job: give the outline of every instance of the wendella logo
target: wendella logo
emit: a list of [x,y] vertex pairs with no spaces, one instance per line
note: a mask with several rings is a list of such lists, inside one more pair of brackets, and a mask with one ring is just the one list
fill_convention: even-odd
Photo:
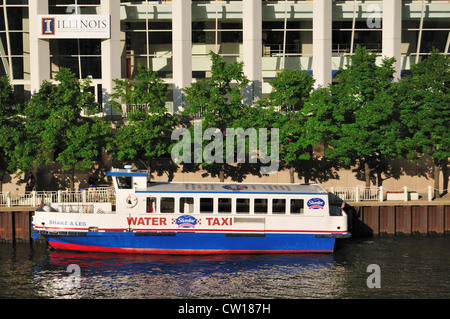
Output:
[[176,224],[181,228],[194,228],[197,223],[197,219],[195,217],[188,215],[182,215],[176,219]]
[[307,205],[309,209],[323,209],[325,205],[325,201],[319,198],[313,198],[309,200],[308,199]]

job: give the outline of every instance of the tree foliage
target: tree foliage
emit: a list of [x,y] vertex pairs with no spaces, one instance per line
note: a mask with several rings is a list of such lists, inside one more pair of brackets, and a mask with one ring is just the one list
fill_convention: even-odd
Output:
[[411,67],[411,74],[407,76],[398,84],[397,99],[398,106],[400,113],[400,118],[406,132],[403,141],[408,150],[407,158],[414,159],[422,155],[427,155],[432,158],[435,166],[434,172],[436,195],[438,195],[439,185],[439,176],[441,167],[446,168],[447,163],[450,153],[450,58],[434,50],[430,56],[424,59]]
[[18,103],[12,87],[7,76],[0,77],[0,124],[1,128],[0,133],[0,192],[1,190],[1,182],[5,173],[12,173],[17,170],[16,153],[16,149],[21,142],[23,137],[23,120],[18,116],[20,111],[20,104]]
[[36,165],[47,164],[53,161],[62,164],[62,170],[72,170],[71,186],[73,190],[74,176],[74,169],[91,169],[92,161],[96,160],[110,133],[110,123],[93,115],[98,111],[98,106],[92,93],[87,90],[90,85],[90,80],[79,81],[69,69],[61,68],[55,77],[58,84],[54,85],[44,80],[39,91],[32,97],[27,106],[24,113],[27,119],[25,126],[27,137],[22,146],[22,157],[20,161],[20,168],[29,168]]
[[276,77],[268,82],[274,88],[267,98],[262,99],[257,103],[263,107],[251,113],[257,115],[249,118],[253,120],[264,123],[263,125],[259,124],[259,127],[274,127],[279,129],[280,148],[279,153],[280,158],[290,170],[291,174],[291,182],[294,182],[294,168],[297,162],[301,160],[310,159],[311,153],[308,138],[308,133],[304,127],[305,117],[303,108],[313,89],[314,83],[313,77],[304,71],[294,70],[283,70],[278,73]]
[[[249,112],[249,107],[243,103],[243,91],[249,82],[243,71],[243,63],[226,63],[222,57],[210,51],[211,60],[212,64],[211,69],[211,77],[203,81],[195,82],[189,87],[184,89],[186,96],[185,100],[190,104],[184,112],[185,115],[200,114],[202,127],[202,137],[207,129],[218,129],[223,137],[226,135],[226,128],[241,128],[245,130],[247,128],[241,126],[245,123],[240,119]],[[222,158],[216,162],[205,161],[203,156],[202,166],[208,169],[212,172],[218,172],[221,181],[224,181],[225,167],[226,163],[225,152],[221,154],[214,154],[216,158]],[[205,148],[210,142],[206,139],[204,143]],[[193,130],[193,126],[191,126],[191,133]]]
[[394,58],[384,59],[379,66],[376,62],[376,54],[369,52],[365,47],[358,47],[351,59],[351,64],[341,71],[337,78],[338,83],[325,88],[321,88],[311,96],[305,111],[308,116],[307,127],[310,134],[316,134],[316,141],[321,140],[328,144],[326,155],[347,165],[359,163],[364,168],[366,187],[370,187],[370,171],[375,168],[389,158],[398,158],[402,152],[402,146],[399,140],[400,125],[398,115],[392,95],[393,91],[392,81],[394,72],[393,66]]
[[[122,103],[127,105],[130,109],[128,113],[128,123],[119,127],[116,132],[114,138],[114,145],[111,149],[111,153],[120,160],[130,160],[141,161],[149,170],[151,167],[151,160],[164,157],[170,157],[172,142],[170,138],[171,132],[177,124],[177,117],[168,113],[165,104],[169,92],[167,84],[159,77],[157,73],[144,66],[140,65],[138,71],[134,80],[125,79],[123,80],[116,79],[114,93],[110,96],[114,99],[120,99]],[[121,104],[116,101],[111,101],[118,107]]]

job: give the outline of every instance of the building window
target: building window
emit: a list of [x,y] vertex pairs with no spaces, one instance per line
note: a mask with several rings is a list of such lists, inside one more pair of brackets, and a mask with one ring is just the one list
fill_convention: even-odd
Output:
[[238,62],[242,60],[243,53],[242,49],[243,37],[242,1],[226,1],[204,2],[199,1],[192,4],[192,77],[201,79],[207,78],[210,70],[210,59],[209,52],[212,51],[222,56],[226,63]]
[[52,79],[56,75],[61,67],[69,68],[79,79],[91,78],[94,79],[101,79],[102,75],[101,68],[101,39],[54,39],[49,41],[50,43],[50,57],[52,73]]
[[0,1],[0,76],[7,75],[12,83],[16,80],[30,80],[30,58],[28,16],[28,1]]
[[143,65],[158,73],[161,78],[172,78],[172,24],[170,10],[166,10],[166,5],[171,5],[171,2],[163,3],[156,1],[123,1],[122,5],[127,13],[126,18],[121,21],[121,30],[124,35],[124,51],[122,73],[122,78],[134,78],[138,65]]
[[359,44],[376,53],[382,54],[382,1],[367,1],[363,2],[357,1],[345,1],[339,2],[335,1],[333,4],[332,40],[333,38],[332,48],[334,56],[342,58],[353,54]]

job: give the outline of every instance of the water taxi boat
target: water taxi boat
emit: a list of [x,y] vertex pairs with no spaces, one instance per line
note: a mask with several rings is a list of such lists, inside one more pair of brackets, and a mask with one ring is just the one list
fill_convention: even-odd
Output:
[[147,183],[148,170],[133,170],[128,167],[124,169],[111,169],[107,174],[113,181],[115,193],[115,202],[43,203],[34,213],[32,225],[34,239],[41,235],[56,249],[99,252],[170,254],[220,254],[243,253],[333,253],[336,238],[345,238],[350,236],[347,227],[347,216],[342,207],[330,205],[328,194],[320,185],[282,184],[184,183]]

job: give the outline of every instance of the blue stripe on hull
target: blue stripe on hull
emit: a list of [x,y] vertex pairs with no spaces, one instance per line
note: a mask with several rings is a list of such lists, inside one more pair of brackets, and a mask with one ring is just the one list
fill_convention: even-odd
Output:
[[318,238],[313,234],[265,234],[264,236],[228,235],[221,233],[178,233],[166,236],[161,236],[161,234],[151,234],[138,236],[133,233],[115,233],[110,232],[106,233],[87,233],[85,236],[45,235],[50,244],[59,244],[56,246],[102,247],[110,249],[157,250],[170,252],[172,250],[181,250],[218,251],[231,252],[235,251],[258,252],[332,252],[334,248],[335,238]]

